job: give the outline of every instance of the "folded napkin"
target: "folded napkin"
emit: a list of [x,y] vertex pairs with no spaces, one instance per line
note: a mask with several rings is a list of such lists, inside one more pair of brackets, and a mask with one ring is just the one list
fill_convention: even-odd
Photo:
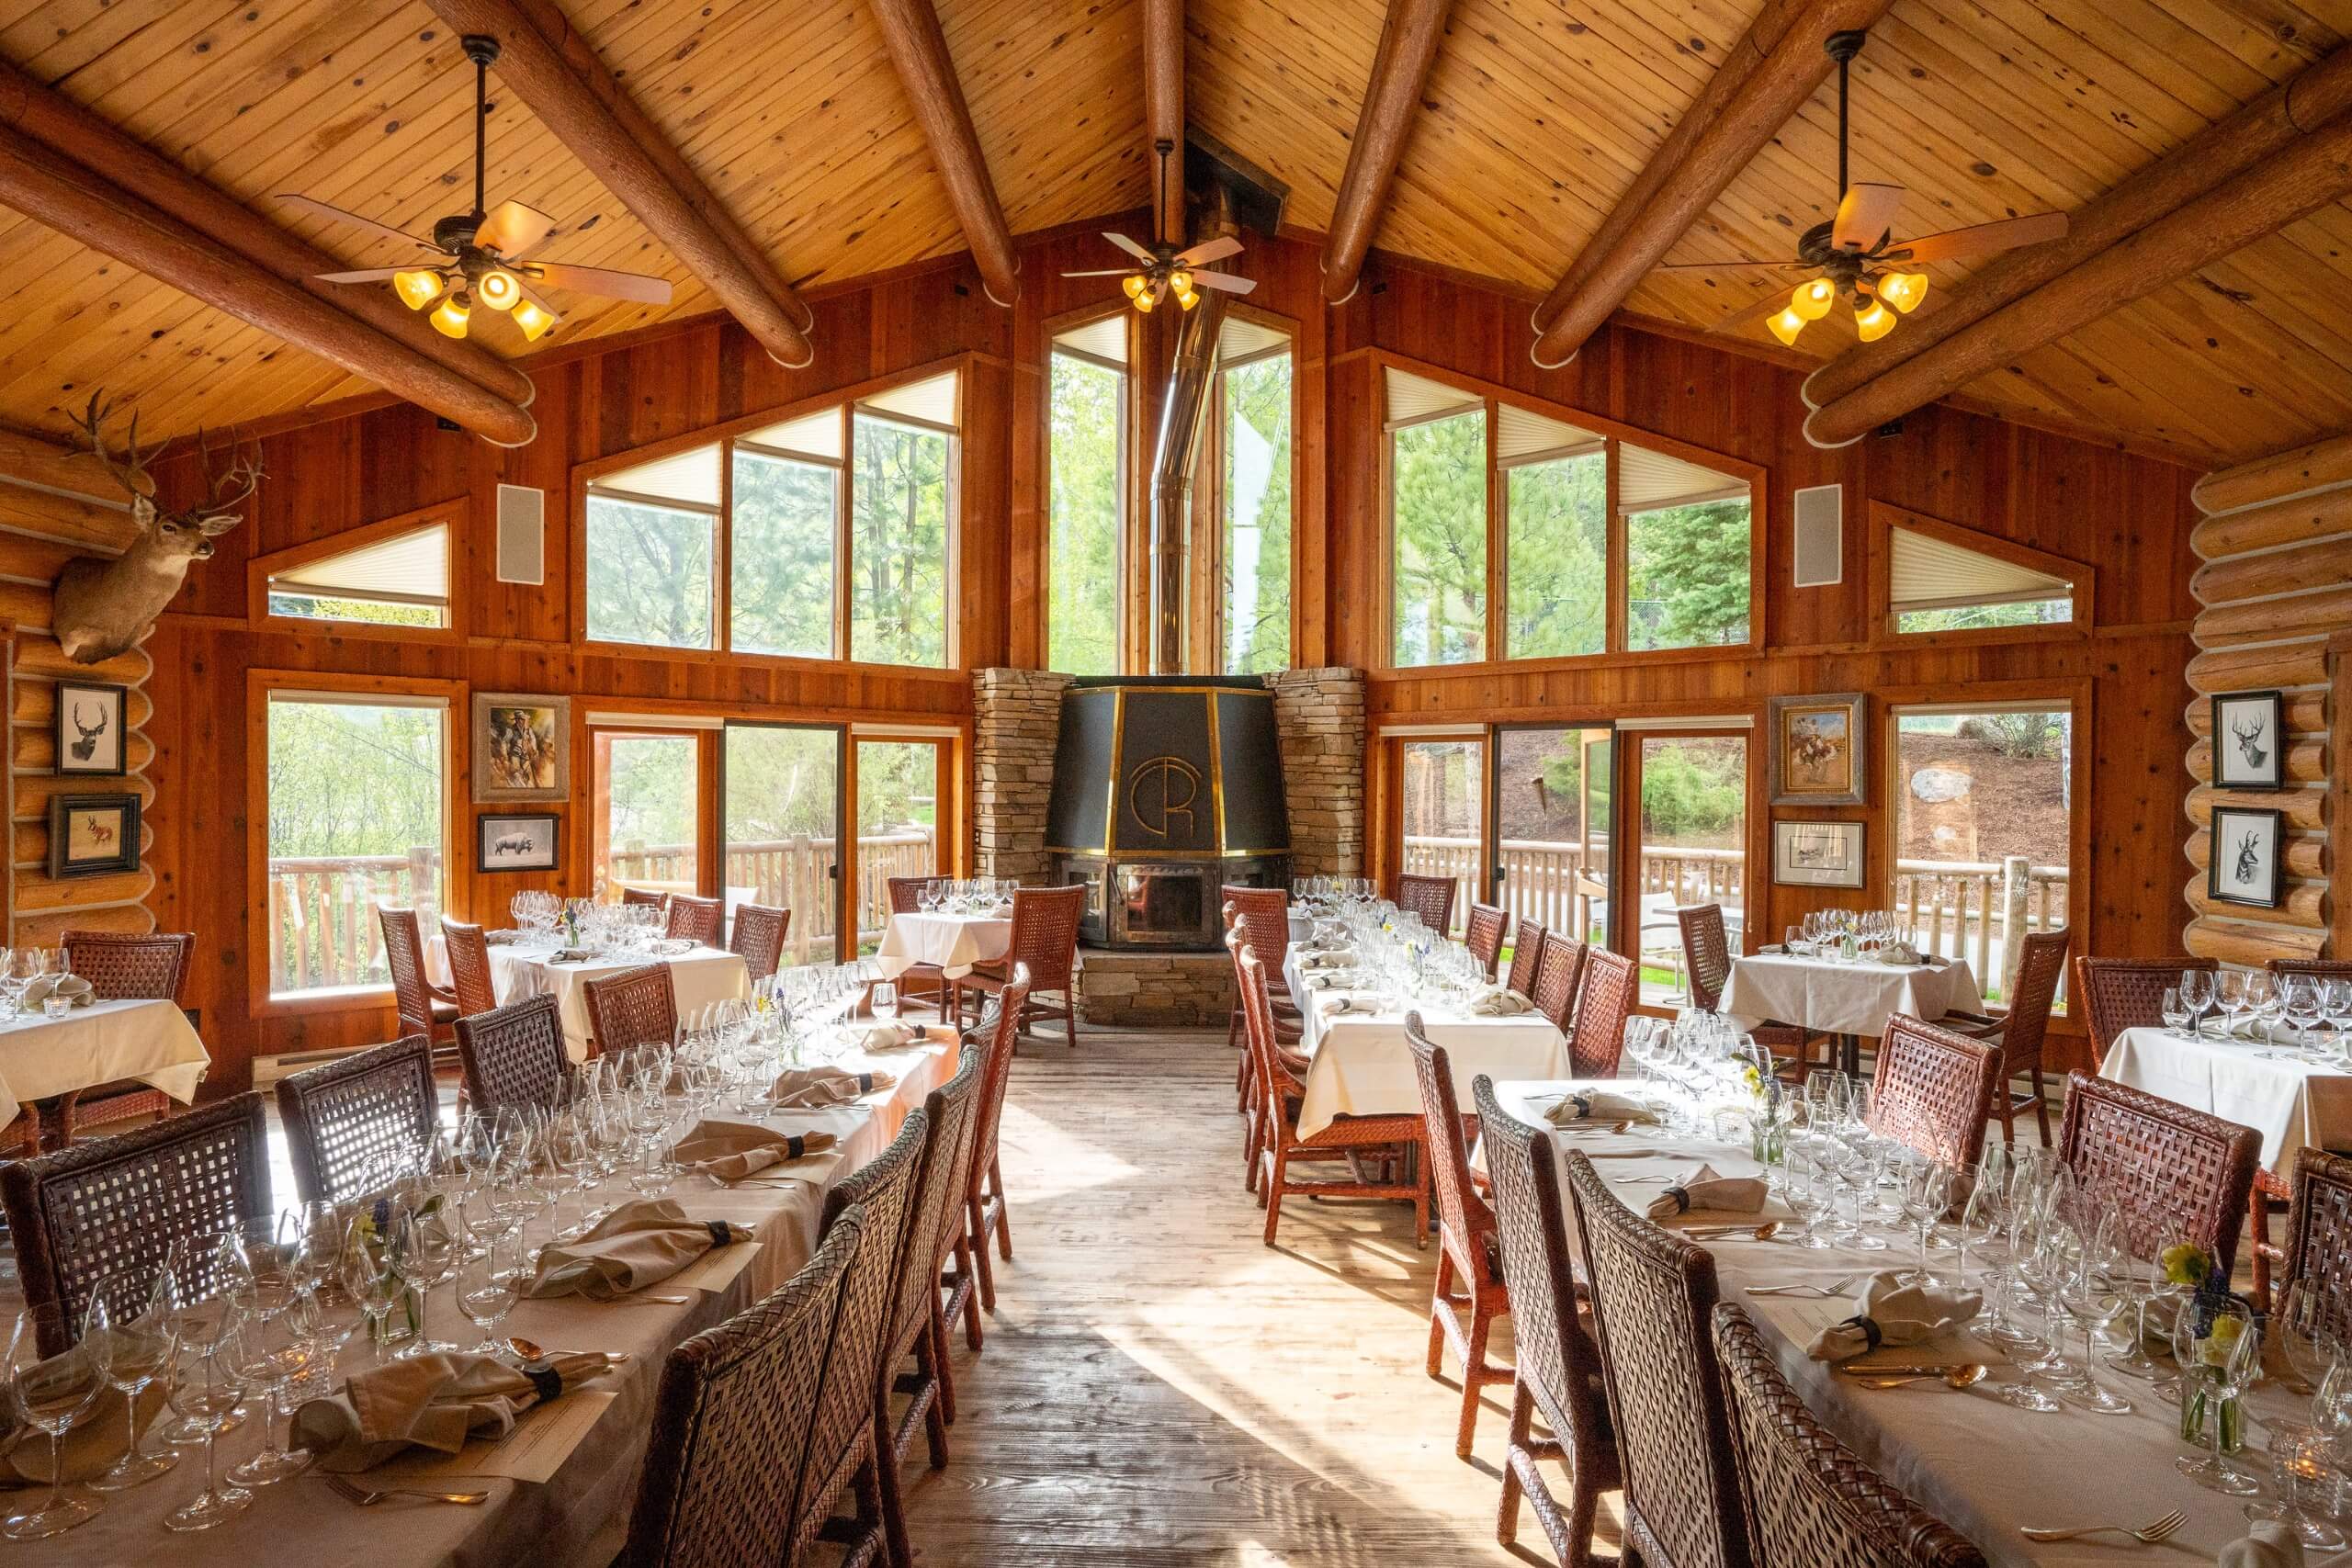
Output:
[[2223,1547],[2215,1559],[2216,1568],[2303,1568],[2306,1559],[2302,1544],[2291,1529],[2278,1521],[2262,1521],[2253,1524],[2249,1536]]
[[1709,1165],[1702,1164],[1694,1174],[1669,1187],[1648,1205],[1647,1217],[1662,1223],[1684,1214],[1704,1212],[1743,1214],[1759,1213],[1765,1204],[1768,1186],[1762,1178],[1723,1178]]
[[1646,1104],[1630,1097],[1603,1090],[1589,1089],[1572,1092],[1547,1112],[1547,1120],[1557,1125],[1589,1121],[1612,1122],[1622,1121],[1648,1124],[1657,1122],[1657,1114]]
[[653,945],[653,951],[658,954],[669,956],[682,955],[693,951],[698,944],[691,939],[670,938],[657,941]]
[[311,1451],[323,1471],[345,1473],[363,1472],[413,1447],[447,1454],[457,1454],[470,1437],[503,1438],[521,1414],[608,1370],[611,1361],[600,1352],[575,1352],[517,1367],[483,1354],[429,1354],[387,1363],[348,1378],[340,1393],[299,1405],[292,1421],[292,1447]]
[[535,1278],[525,1293],[534,1299],[576,1294],[606,1301],[671,1277],[714,1247],[750,1238],[749,1229],[727,1222],[690,1220],[674,1201],[640,1200],[621,1205],[578,1240],[544,1248]]
[[499,929],[487,931],[483,933],[486,945],[495,946],[514,944],[528,940],[530,933],[518,930]]
[[1385,998],[1371,996],[1335,995],[1324,998],[1317,1002],[1317,1012],[1326,1017],[1334,1017],[1343,1014],[1375,1014],[1382,1010]]
[[854,1073],[834,1066],[789,1068],[777,1078],[771,1090],[771,1100],[781,1108],[815,1108],[852,1102],[864,1095],[893,1086],[897,1080],[893,1074],[873,1071]]
[[1520,993],[1507,989],[1498,989],[1484,994],[1470,1003],[1467,1010],[1475,1016],[1504,1017],[1523,1015],[1533,1010],[1534,1005],[1531,998]]
[[1806,1348],[1814,1360],[1845,1361],[1883,1346],[1903,1347],[1973,1320],[1981,1309],[1982,1298],[1976,1292],[1955,1292],[1903,1282],[1899,1271],[1884,1270],[1872,1275],[1861,1293],[1857,1315],[1822,1330]]
[[921,1037],[921,1030],[917,1027],[897,1022],[880,1022],[871,1024],[866,1028],[860,1043],[860,1048],[866,1051],[877,1051],[901,1048],[913,1043]]
[[1304,950],[1298,957],[1301,967],[1309,970],[1334,968],[1345,966],[1352,963],[1355,955],[1350,951],[1343,948]]
[[741,1122],[701,1121],[673,1151],[679,1163],[723,1182],[739,1180],[772,1167],[831,1148],[837,1140],[834,1134],[824,1131],[793,1134]]
[[20,1005],[25,1010],[39,1010],[49,997],[54,995],[64,997],[74,1006],[86,1006],[95,1000],[95,992],[90,981],[79,976],[64,974],[40,976],[30,983],[23,993]]
[[[66,1483],[86,1482],[101,1474],[127,1451],[129,1438],[124,1400],[108,1387],[99,1392],[94,1405],[65,1433],[59,1445],[60,1469]],[[0,1404],[0,1490],[51,1483],[49,1439],[18,1425],[12,1404]],[[26,1374],[28,1385],[36,1390],[53,1383],[71,1389],[95,1374],[86,1346],[79,1346],[40,1363]],[[142,1390],[138,1399],[140,1430],[144,1431],[164,1408],[167,1393],[166,1383],[159,1380]]]
[[582,948],[560,947],[549,955],[549,962],[558,964],[588,962],[595,956],[590,950]]

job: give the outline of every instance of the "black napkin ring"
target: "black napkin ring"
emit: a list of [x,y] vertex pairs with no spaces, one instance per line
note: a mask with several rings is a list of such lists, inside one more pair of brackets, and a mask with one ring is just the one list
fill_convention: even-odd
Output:
[[1688,1212],[1690,1201],[1689,1192],[1686,1187],[1679,1185],[1674,1185],[1665,1189],[1665,1195],[1672,1199],[1675,1204],[1675,1213],[1680,1214]]
[[733,1239],[731,1228],[728,1221],[721,1220],[713,1220],[704,1222],[711,1236],[713,1247],[729,1246]]
[[1871,1317],[1859,1314],[1844,1321],[1838,1326],[1859,1328],[1864,1335],[1866,1345],[1862,1354],[1868,1354],[1881,1348],[1883,1341],[1883,1331]]
[[1571,1094],[1568,1098],[1570,1102],[1576,1107],[1577,1119],[1589,1119],[1593,1101],[1589,1094]]
[[797,1160],[804,1156],[806,1152],[804,1136],[799,1134],[789,1134],[786,1138],[786,1160]]
[[560,1373],[549,1361],[543,1359],[523,1364],[520,1370],[530,1381],[536,1389],[538,1402],[543,1404],[558,1399],[565,1390]]
[[875,1075],[870,1072],[863,1072],[855,1076],[860,1094],[872,1093],[876,1087],[874,1080]]

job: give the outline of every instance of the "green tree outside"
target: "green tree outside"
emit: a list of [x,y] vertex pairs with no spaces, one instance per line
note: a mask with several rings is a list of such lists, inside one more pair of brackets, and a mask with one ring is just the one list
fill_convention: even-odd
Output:
[[1050,355],[1049,402],[1049,590],[1047,650],[1051,669],[1081,676],[1116,674],[1119,661],[1118,620],[1124,474],[1122,459],[1126,375],[1064,353]]
[[1487,430],[1483,410],[1401,428],[1392,434],[1394,661],[1401,667],[1477,661],[1486,658],[1487,547]]
[[1230,674],[1265,673],[1291,665],[1292,581],[1293,360],[1283,352],[1224,373],[1223,592],[1226,640],[1224,668]]

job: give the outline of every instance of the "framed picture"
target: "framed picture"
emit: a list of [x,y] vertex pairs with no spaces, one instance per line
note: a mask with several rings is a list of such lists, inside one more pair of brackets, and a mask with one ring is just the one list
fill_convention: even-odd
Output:
[[1778,806],[1865,805],[1866,753],[1865,694],[1851,693],[1816,696],[1770,699],[1770,781],[1771,804]]
[[570,728],[568,698],[512,694],[476,694],[472,701],[472,797],[479,802],[559,801],[568,799]]
[[560,817],[551,813],[538,814],[484,814],[477,818],[478,847],[477,870],[485,873],[559,870]]
[[1859,822],[1773,821],[1773,881],[1780,885],[1860,888],[1865,884],[1865,824]]
[[2274,791],[2285,788],[2285,730],[2282,694],[2274,691],[2214,694],[2211,699],[2212,784],[2218,789]]
[[49,874],[53,880],[137,870],[140,864],[141,802],[137,793],[60,795],[51,798]]
[[122,685],[61,680],[55,684],[55,772],[63,776],[119,776],[126,773],[126,710],[128,689]]
[[2217,806],[2211,817],[2208,892],[2211,900],[2266,908],[2277,908],[2281,901],[2285,815],[2277,809]]

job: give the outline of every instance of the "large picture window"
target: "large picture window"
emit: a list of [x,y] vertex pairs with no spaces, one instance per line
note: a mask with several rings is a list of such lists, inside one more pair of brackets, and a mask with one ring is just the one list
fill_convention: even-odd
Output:
[[959,378],[952,371],[596,475],[587,482],[583,616],[589,640],[938,668],[950,663]]
[[1605,422],[1573,423],[1534,408],[1390,367],[1383,378],[1387,445],[1392,661],[1403,667],[1750,644],[1754,574],[1753,478],[1606,428]]
[[1125,310],[1056,333],[1049,357],[1048,462],[1049,528],[1047,656],[1051,669],[1078,675],[1114,675],[1119,670],[1124,538],[1131,479],[1127,439],[1129,320],[1133,313]]
[[1257,674],[1283,670],[1292,664],[1293,457],[1294,356],[1288,333],[1251,319],[1233,315],[1227,320],[1220,340],[1218,602],[1223,633],[1223,670],[1229,674]]

